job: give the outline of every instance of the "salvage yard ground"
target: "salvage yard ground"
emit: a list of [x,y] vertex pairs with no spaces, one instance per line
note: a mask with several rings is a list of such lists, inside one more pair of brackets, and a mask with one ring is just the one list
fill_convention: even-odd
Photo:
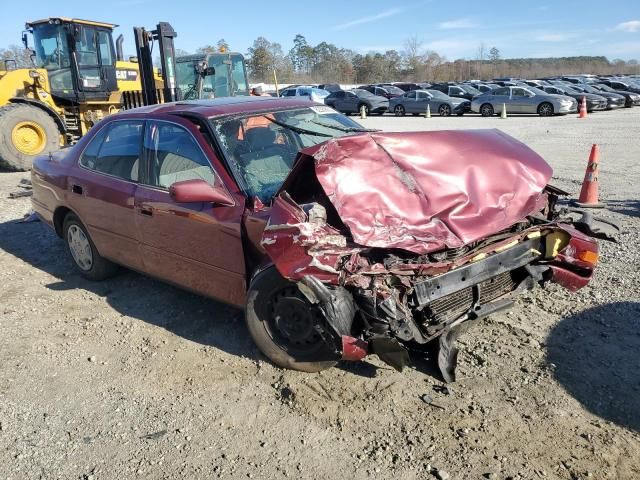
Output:
[[126,270],[105,283],[89,283],[75,273],[60,240],[41,223],[15,223],[29,210],[29,199],[6,199],[25,173],[0,173],[0,479],[246,478],[523,479],[640,479],[640,223],[640,109],[595,113],[585,120],[569,117],[458,118],[372,117],[361,122],[368,127],[392,130],[499,128],[531,146],[554,166],[554,184],[575,194],[579,190],[592,142],[601,145],[601,195],[611,209],[598,213],[619,223],[624,229],[620,244],[602,243],[601,264],[591,285],[574,295],[557,286],[524,294],[511,311],[491,317],[462,337],[458,382],[444,389],[432,360],[420,361],[400,375],[375,358],[312,375],[278,369],[263,359],[248,337],[241,312]]

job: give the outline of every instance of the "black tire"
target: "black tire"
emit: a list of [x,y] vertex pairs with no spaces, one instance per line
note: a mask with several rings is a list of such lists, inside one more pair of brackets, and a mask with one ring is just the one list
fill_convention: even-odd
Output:
[[[84,277],[93,281],[100,281],[108,278],[114,275],[118,269],[117,265],[102,257],[98,252],[94,244],[85,227],[75,214],[69,212],[64,219],[62,232],[68,253],[72,260],[77,271]],[[81,230],[89,244],[91,257],[91,263],[89,268],[83,268],[74,255],[72,251],[70,236],[70,231],[75,228]]]
[[480,114],[484,117],[489,117],[494,115],[494,110],[492,105],[488,103],[486,103],[480,106]]
[[554,114],[554,109],[552,104],[548,102],[543,102],[538,106],[537,113],[541,116],[547,117],[549,116],[553,116]]
[[440,116],[446,117],[451,116],[452,111],[450,106],[447,104],[441,104],[438,109]]
[[[279,367],[306,372],[318,372],[335,366],[338,361],[317,333],[312,333],[309,322],[323,322],[322,315],[318,308],[306,300],[295,284],[283,278],[275,267],[270,267],[257,275],[252,281],[247,296],[245,319],[250,335],[262,353]],[[282,302],[292,302],[295,313],[293,323],[284,321],[276,312],[281,308],[286,309],[287,304]],[[297,341],[291,340],[282,330],[293,327],[294,333],[300,334],[300,330],[307,332],[307,336]],[[283,328],[278,327],[279,322],[286,324]]]
[[[53,118],[40,108],[25,104],[9,104],[0,108],[0,166],[14,171],[26,171],[30,169],[34,158],[38,155],[44,154],[60,149],[59,140],[60,133]],[[37,138],[39,131],[43,138],[38,142],[43,144],[43,148],[33,154],[27,154],[19,150],[14,143],[12,136],[14,129],[23,122],[28,122],[36,125],[40,128],[32,131]]]
[[464,115],[464,112],[460,112],[455,114],[458,116],[459,116],[459,117]]
[[394,112],[395,116],[404,116],[406,113],[405,109],[403,105],[396,105],[394,108]]

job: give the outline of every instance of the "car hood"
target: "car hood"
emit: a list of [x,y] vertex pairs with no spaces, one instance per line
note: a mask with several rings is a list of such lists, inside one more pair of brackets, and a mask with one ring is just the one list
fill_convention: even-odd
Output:
[[316,179],[356,244],[369,247],[401,249],[420,254],[466,245],[509,227],[537,209],[544,188],[551,176],[552,169],[539,155],[522,143],[498,130],[472,130],[464,131],[404,132],[361,134],[333,139],[302,151],[294,168],[281,188],[281,193],[298,184],[310,185],[311,180],[297,177],[304,176],[312,163]]

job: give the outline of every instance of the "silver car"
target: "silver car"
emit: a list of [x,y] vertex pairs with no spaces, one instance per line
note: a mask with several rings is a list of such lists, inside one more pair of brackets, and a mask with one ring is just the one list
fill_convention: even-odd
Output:
[[501,113],[504,104],[509,114],[527,114],[536,113],[541,116],[551,116],[555,114],[566,114],[575,112],[577,108],[577,101],[569,96],[550,94],[531,86],[509,86],[499,88],[476,97],[472,100],[471,107],[473,112],[479,113],[483,116],[490,116]]
[[453,114],[460,116],[469,108],[470,101],[462,98],[454,98],[436,90],[416,90],[407,92],[401,96],[393,98],[389,100],[389,111],[393,112],[396,116],[404,116],[407,112],[416,115],[421,114],[425,114],[428,105],[431,112],[437,113],[441,116],[449,116]]

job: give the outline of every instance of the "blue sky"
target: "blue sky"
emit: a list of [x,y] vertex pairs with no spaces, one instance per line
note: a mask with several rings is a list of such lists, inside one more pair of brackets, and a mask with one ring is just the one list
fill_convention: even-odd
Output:
[[176,47],[191,51],[202,45],[225,38],[233,49],[244,53],[258,35],[280,43],[286,53],[291,48],[294,35],[301,32],[312,45],[324,41],[361,52],[395,49],[402,50],[406,38],[416,35],[426,47],[450,58],[476,58],[481,41],[488,48],[496,46],[504,57],[528,57],[582,55],[604,55],[610,58],[640,59],[640,0],[588,0],[570,1],[548,0],[467,1],[425,0],[368,0],[364,1],[332,0],[313,2],[282,0],[275,2],[246,0],[241,2],[226,1],[162,0],[30,0],[28,9],[18,8],[4,9],[0,34],[0,46],[20,43],[20,34],[26,21],[52,16],[66,16],[111,22],[121,25],[115,32],[125,34],[125,53],[133,54],[135,50],[132,35],[132,26],[152,27],[159,21],[169,21],[177,32]]

